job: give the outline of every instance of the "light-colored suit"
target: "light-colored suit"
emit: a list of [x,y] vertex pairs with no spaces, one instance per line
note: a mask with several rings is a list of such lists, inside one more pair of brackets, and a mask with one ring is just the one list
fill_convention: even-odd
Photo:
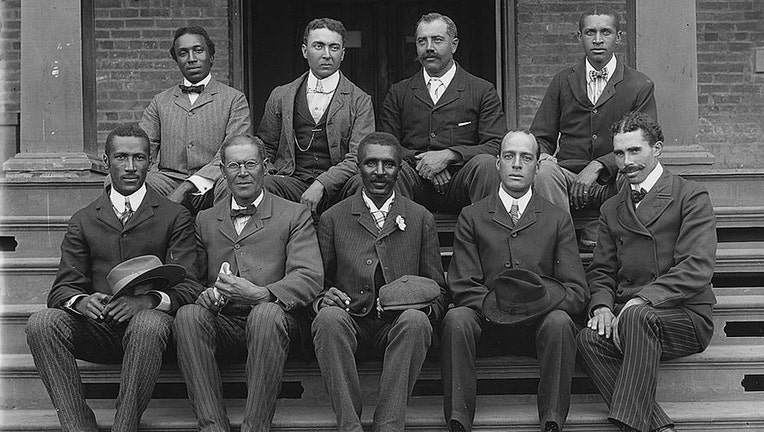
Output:
[[278,300],[274,303],[266,302],[251,306],[231,302],[217,315],[199,305],[189,305],[179,310],[174,327],[178,344],[179,364],[187,384],[190,397],[201,431],[228,431],[230,427],[222,400],[222,384],[216,357],[227,362],[246,360],[248,396],[242,431],[268,431],[273,417],[284,365],[290,350],[300,347],[300,343],[308,340],[306,308],[320,291],[323,284],[323,270],[320,253],[311,215],[306,207],[265,192],[261,203],[240,234],[236,233],[230,214],[230,198],[197,215],[196,230],[199,260],[197,267],[204,272],[207,287],[214,284],[222,262],[230,263],[232,273],[269,290]]

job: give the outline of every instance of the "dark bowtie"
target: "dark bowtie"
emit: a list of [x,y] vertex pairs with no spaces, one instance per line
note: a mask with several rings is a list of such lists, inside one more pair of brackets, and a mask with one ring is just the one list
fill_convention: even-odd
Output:
[[640,189],[639,191],[632,189],[631,192],[631,196],[633,203],[637,204],[638,203],[644,198],[647,193],[644,189]]
[[179,85],[179,87],[183,93],[187,94],[188,93],[196,93],[201,94],[203,91],[205,86],[202,84],[198,85],[190,85],[192,86]]
[[599,71],[595,71],[595,70],[590,71],[590,76],[592,80],[599,78],[601,78],[605,80],[607,80],[608,74],[607,68],[605,66],[603,69]]
[[253,205],[250,205],[245,208],[241,209],[231,209],[230,214],[231,218],[234,219],[238,217],[252,216],[256,213],[257,207]]

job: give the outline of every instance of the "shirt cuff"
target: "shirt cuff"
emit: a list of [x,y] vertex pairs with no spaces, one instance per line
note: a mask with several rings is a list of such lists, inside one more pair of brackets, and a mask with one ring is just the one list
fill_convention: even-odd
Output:
[[193,195],[204,195],[208,191],[214,187],[214,183],[212,180],[202,177],[198,175],[192,175],[186,180],[193,184],[197,188],[197,192],[194,192]]
[[168,312],[172,311],[170,298],[165,292],[155,290],[151,290],[146,293],[156,295],[160,297],[160,302],[154,309],[159,311]]
[[88,297],[88,295],[84,294],[80,294],[72,297],[67,301],[63,304],[63,308],[77,314],[82,315],[79,311],[77,311],[74,307],[78,300],[84,297]]

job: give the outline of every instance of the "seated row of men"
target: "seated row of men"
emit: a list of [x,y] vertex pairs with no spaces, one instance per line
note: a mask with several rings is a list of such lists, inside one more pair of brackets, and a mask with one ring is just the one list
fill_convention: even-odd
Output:
[[[287,357],[316,355],[340,431],[361,431],[362,398],[355,360],[378,355],[384,362],[373,423],[374,431],[404,431],[407,402],[429,350],[440,350],[445,423],[450,431],[471,431],[476,409],[476,357],[505,352],[539,358],[538,410],[541,431],[562,431],[569,410],[571,382],[577,351],[609,408],[608,419],[626,431],[672,431],[674,425],[654,399],[659,360],[700,352],[708,345],[712,331],[711,309],[715,300],[711,286],[716,246],[715,219],[707,192],[671,173],[658,162],[664,139],[658,123],[642,113],[631,113],[612,125],[615,162],[629,185],[604,204],[599,222],[599,239],[592,264],[584,272],[571,221],[566,212],[537,193],[532,186],[540,165],[540,145],[529,131],[511,131],[504,136],[492,167],[500,183],[487,197],[463,209],[459,217],[446,282],[433,215],[394,189],[403,171],[403,150],[395,136],[381,132],[368,133],[359,143],[357,165],[362,184],[358,192],[323,212],[316,234],[309,207],[283,199],[265,189],[264,144],[250,134],[230,137],[221,146],[218,168],[231,193],[193,220],[187,209],[158,195],[145,181],[151,164],[149,137],[137,126],[118,127],[106,140],[106,159],[112,182],[102,196],[72,217],[62,244],[61,263],[45,309],[31,316],[26,329],[32,354],[65,431],[98,431],[93,411],[87,405],[75,358],[123,365],[113,431],[136,431],[152,393],[165,352],[176,355],[200,431],[229,431],[231,426],[224,405],[220,363],[246,362],[247,397],[241,431],[269,431]],[[136,257],[158,256],[165,265],[145,263],[136,269]],[[185,278],[167,276],[168,267],[185,269]]]
[[[462,207],[490,195],[499,185],[492,166],[507,128],[499,96],[492,84],[471,74],[453,60],[459,44],[456,23],[444,14],[428,13],[416,23],[415,44],[421,71],[391,87],[382,105],[377,130],[395,135],[403,147],[401,170],[396,191],[431,210],[457,214]],[[319,17],[305,27],[301,49],[310,69],[290,83],[275,88],[268,99],[256,134],[265,144],[265,189],[277,195],[304,204],[319,213],[357,191],[361,184],[356,168],[357,146],[362,138],[376,129],[371,98],[338,70],[345,55],[346,29],[340,21]],[[586,58],[554,76],[530,128],[542,147],[537,191],[569,214],[571,207],[596,209],[625,182],[617,173],[608,126],[630,111],[641,111],[656,119],[653,81],[618,60],[614,52],[622,37],[620,15],[600,6],[581,15],[578,36]],[[217,169],[217,149],[226,138],[250,132],[249,108],[243,94],[214,80],[210,73],[216,46],[202,27],[184,27],[177,30],[170,51],[184,77],[184,84],[157,95],[146,109],[140,124],[150,137],[156,166],[149,175],[148,184],[175,202],[184,202],[195,211],[209,206],[214,201],[223,199],[226,187]],[[584,235],[582,246],[592,248],[597,237],[588,230]]]

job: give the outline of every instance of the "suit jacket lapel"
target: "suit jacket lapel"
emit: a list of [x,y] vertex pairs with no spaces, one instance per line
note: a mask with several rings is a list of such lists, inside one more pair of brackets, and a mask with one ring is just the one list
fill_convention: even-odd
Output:
[[642,221],[645,227],[652,225],[666,209],[673,200],[672,190],[673,180],[669,172],[664,167],[664,171],[658,181],[642,201],[636,211],[636,214],[640,221]]
[[272,214],[272,208],[273,204],[272,197],[268,192],[264,192],[263,200],[260,203],[255,214],[250,218],[238,236],[238,240],[241,241],[260,230],[264,227],[264,220],[269,219]]
[[[293,159],[295,154],[294,145],[295,141],[294,130],[294,106],[296,99],[298,90],[303,82],[307,77],[308,71],[299,78],[291,83],[287,88],[281,101],[282,109],[282,118],[281,122],[282,126],[282,132],[286,138],[287,148]],[[302,97],[306,95],[298,95]],[[312,117],[310,120],[313,121]]]
[[403,220],[405,224],[407,214],[406,207],[400,200],[401,195],[397,194],[389,211],[382,229],[379,233],[379,239],[386,237],[399,230],[400,228],[397,223],[399,215]]
[[[463,69],[457,65],[456,73],[452,81],[438,101],[435,108],[439,108],[454,102],[454,101],[458,100],[465,87],[466,76]],[[428,96],[429,98],[429,91]]]
[[372,236],[376,238],[380,232],[371,216],[370,212],[363,199],[361,190],[354,195],[351,212],[357,219],[359,224],[369,232]]
[[335,92],[327,109],[328,111],[326,119],[328,124],[331,124],[330,120],[333,118],[346,102],[350,93],[350,85],[346,77],[340,72],[340,78]]
[[135,212],[133,216],[129,219],[124,229],[131,229],[145,222],[154,216],[155,210],[154,210],[159,204],[157,197],[151,189],[147,188],[147,192],[141,204]]
[[525,229],[532,225],[536,223],[537,219],[537,213],[541,213],[541,207],[538,198],[538,194],[534,193],[531,198],[525,210],[515,226],[515,232]]
[[575,66],[573,68],[573,73],[570,73],[567,77],[569,84],[574,96],[582,106],[593,106],[587,94],[586,65],[586,58],[585,58]]
[[229,194],[224,202],[227,204],[218,206],[216,212],[216,216],[219,222],[218,229],[227,239],[233,243],[237,243],[238,236],[230,215],[230,211],[231,195]]
[[434,105],[427,89],[427,84],[424,80],[423,74],[421,70],[413,76],[409,82],[410,88],[415,97],[425,104],[425,105],[431,109],[435,106]]
[[123,227],[116,215],[109,197],[109,192],[110,188],[107,188],[99,199],[98,205],[96,207],[97,215],[97,219],[118,231],[122,231]]
[[493,221],[497,223],[510,231],[515,229],[515,226],[511,219],[511,218],[498,197],[498,192],[491,195],[488,207],[488,212],[493,214]]
[[[195,101],[193,105],[190,105],[190,110],[194,110],[199,108],[209,103],[213,102],[214,99],[219,90],[219,83],[213,79],[211,79],[208,84],[203,91]],[[188,97],[183,98],[188,102]]]
[[174,103],[179,107],[185,111],[190,111],[191,105],[188,96],[182,92],[178,86],[173,88]]
[[[618,60],[616,64],[616,68],[611,77],[608,81],[600,96],[597,100],[595,107],[601,106],[616,94],[615,86],[623,80],[624,66],[622,61]],[[640,209],[642,206],[640,204]]]
[[620,191],[618,196],[617,215],[619,223],[626,229],[635,233],[648,236],[651,236],[651,234],[638,218],[636,214],[634,206],[631,200],[631,191],[629,186],[625,185]]

